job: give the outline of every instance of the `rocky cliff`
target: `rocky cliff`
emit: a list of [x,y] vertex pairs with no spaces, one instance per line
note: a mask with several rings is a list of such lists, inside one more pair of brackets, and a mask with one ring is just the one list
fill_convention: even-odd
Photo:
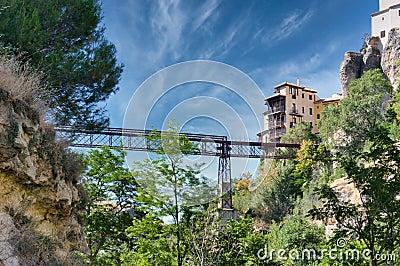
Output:
[[365,46],[360,53],[354,52],[345,52],[344,59],[340,67],[340,77],[342,85],[343,95],[346,96],[348,87],[351,81],[362,76],[363,73],[369,69],[380,68],[389,81],[397,88],[396,79],[399,73],[398,61],[400,60],[400,29],[396,28],[390,31],[388,35],[388,41],[381,54],[378,48],[379,41],[378,37],[367,38],[366,41]]
[[356,52],[345,52],[344,59],[340,67],[340,77],[342,85],[343,95],[347,97],[347,90],[350,83],[353,80],[361,77],[364,72],[370,69],[380,68],[381,54],[378,47],[379,41],[378,37],[367,38],[366,41],[365,46],[360,53]]
[[398,63],[400,59],[400,29],[392,29],[389,33],[388,37],[388,41],[383,51],[381,65],[383,71],[386,76],[391,83],[397,88],[397,81],[399,73],[399,67]]
[[55,141],[55,135],[53,130],[40,121],[39,115],[22,101],[12,98],[9,93],[0,88],[0,230],[0,265],[47,265],[51,263],[56,263],[72,264],[70,253],[75,250],[84,252],[88,250],[79,221],[82,210],[82,199],[83,191],[77,183],[80,169],[74,156],[65,151],[62,145]]

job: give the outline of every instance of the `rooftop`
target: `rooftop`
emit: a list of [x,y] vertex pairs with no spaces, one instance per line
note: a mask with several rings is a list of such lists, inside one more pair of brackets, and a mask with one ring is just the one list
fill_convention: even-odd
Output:
[[373,17],[379,15],[388,11],[391,9],[400,7],[400,4],[396,4],[394,5],[393,5],[383,10],[381,10],[372,14],[371,13],[371,17]]
[[302,90],[311,92],[316,93],[317,93],[317,91],[308,87],[300,86],[299,81],[298,84],[296,84],[288,82],[284,82],[280,84],[279,84],[273,88],[276,90],[282,87],[287,86],[298,88],[302,89]]

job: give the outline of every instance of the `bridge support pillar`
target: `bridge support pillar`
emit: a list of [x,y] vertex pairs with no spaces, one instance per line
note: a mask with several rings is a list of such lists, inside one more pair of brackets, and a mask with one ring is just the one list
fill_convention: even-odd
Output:
[[232,202],[232,190],[231,169],[230,158],[231,157],[222,155],[219,157],[218,178],[218,187],[220,199],[219,205],[219,209],[233,209]]
[[222,223],[225,224],[228,219],[237,219],[237,214],[236,210],[234,210],[232,202],[232,187],[231,168],[230,153],[229,155],[230,148],[226,139],[219,148],[220,152],[219,156],[218,177],[218,187],[220,199],[218,206],[218,213],[221,218]]

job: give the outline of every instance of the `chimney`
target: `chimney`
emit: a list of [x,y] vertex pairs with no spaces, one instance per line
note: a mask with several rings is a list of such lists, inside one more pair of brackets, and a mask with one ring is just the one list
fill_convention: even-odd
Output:
[[297,78],[297,86],[300,86],[300,80],[301,79]]

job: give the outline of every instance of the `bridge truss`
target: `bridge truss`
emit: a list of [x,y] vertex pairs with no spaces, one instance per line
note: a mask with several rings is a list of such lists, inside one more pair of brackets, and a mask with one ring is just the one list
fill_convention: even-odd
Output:
[[[178,133],[188,139],[198,148],[190,154],[197,155],[214,156],[219,157],[218,178],[218,187],[220,198],[220,208],[229,210],[232,209],[232,186],[230,157],[242,158],[260,158],[283,159],[293,159],[293,151],[299,148],[299,144],[275,143],[252,142],[244,141],[236,141],[228,140],[226,136],[185,133]],[[149,136],[156,134],[172,134],[164,131],[145,130],[118,128],[109,128],[102,130],[78,130],[72,127],[66,126],[62,127],[56,127],[57,137],[68,140],[71,147],[92,148],[99,148],[105,146],[112,148],[122,148],[126,150],[154,152],[156,149],[149,140]]]

